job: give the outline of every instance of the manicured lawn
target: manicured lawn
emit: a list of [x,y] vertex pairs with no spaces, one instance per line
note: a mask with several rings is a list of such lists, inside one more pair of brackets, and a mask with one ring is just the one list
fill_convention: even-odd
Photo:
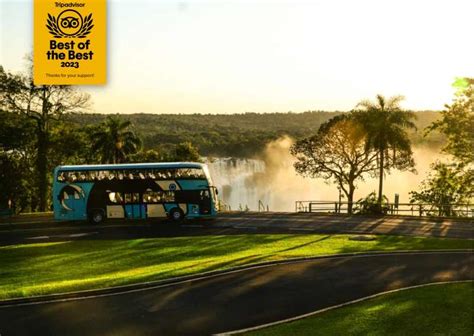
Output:
[[415,335],[420,336],[427,335],[472,335],[474,330],[474,282],[469,283],[437,285],[405,290],[395,293],[388,294],[366,301],[322,313],[311,317],[245,334],[250,336],[307,335],[347,335],[376,336],[389,335],[398,336]]
[[264,261],[349,252],[408,250],[413,249],[469,249],[473,247],[473,241],[464,240],[391,236],[378,236],[372,241],[357,241],[349,240],[350,235],[300,235],[278,234],[257,234],[251,235],[205,236],[124,240],[83,240],[53,243],[40,243],[8,246],[0,247],[0,299],[29,296],[107,287],[186,275]]

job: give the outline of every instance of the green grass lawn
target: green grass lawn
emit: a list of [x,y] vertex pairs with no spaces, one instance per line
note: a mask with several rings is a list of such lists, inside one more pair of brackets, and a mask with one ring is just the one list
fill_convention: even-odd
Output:
[[420,249],[473,249],[473,241],[465,240],[390,236],[378,236],[372,241],[357,241],[349,240],[350,235],[300,235],[278,234],[256,234],[254,235],[200,236],[123,240],[84,240],[50,243],[40,243],[6,246],[0,247],[0,299],[31,296],[88,289],[93,289],[163,279],[265,261],[340,253],[372,251],[386,251]]
[[448,335],[473,335],[474,329],[474,282],[467,283],[436,285],[411,289],[385,295],[366,301],[322,313],[311,317],[245,334],[250,336],[307,335],[351,335],[372,336],[385,335],[398,336],[415,335],[419,336]]

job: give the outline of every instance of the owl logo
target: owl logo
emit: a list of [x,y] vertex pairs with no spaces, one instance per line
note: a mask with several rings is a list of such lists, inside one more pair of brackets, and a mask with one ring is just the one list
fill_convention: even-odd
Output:
[[59,14],[57,18],[50,14],[48,16],[46,26],[48,30],[54,37],[59,38],[83,38],[87,36],[91,31],[93,27],[93,23],[92,14],[88,14],[84,19],[81,14],[75,10],[68,9],[63,11]]

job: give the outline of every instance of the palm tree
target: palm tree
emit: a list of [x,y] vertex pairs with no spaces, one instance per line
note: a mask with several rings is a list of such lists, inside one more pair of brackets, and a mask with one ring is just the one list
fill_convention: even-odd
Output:
[[[376,151],[378,156],[378,173],[379,181],[378,200],[379,210],[381,210],[383,195],[383,184],[384,170],[388,170],[393,167],[401,169],[414,166],[411,149],[411,144],[406,130],[417,128],[412,120],[416,117],[413,112],[401,110],[400,103],[404,98],[403,96],[397,96],[386,98],[380,94],[376,96],[376,101],[364,100],[359,103],[356,107],[357,110],[353,112],[355,117],[362,125],[367,135],[366,146]],[[397,159],[397,153],[408,157]],[[390,162],[389,151],[394,154]]]
[[93,144],[91,149],[99,154],[102,163],[121,163],[127,160],[128,155],[137,153],[141,146],[141,140],[133,131],[129,130],[131,123],[130,121],[123,121],[119,116],[108,116],[107,118],[92,135]]

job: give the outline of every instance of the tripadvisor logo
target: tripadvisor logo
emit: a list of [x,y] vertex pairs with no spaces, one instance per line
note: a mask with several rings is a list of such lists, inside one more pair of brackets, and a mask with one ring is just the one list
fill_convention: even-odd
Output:
[[84,19],[81,14],[75,10],[68,9],[63,11],[56,17],[48,13],[48,16],[46,26],[50,34],[57,38],[83,38],[87,36],[91,31],[94,26],[93,23],[92,14],[88,14]]
[[107,42],[106,38],[107,0],[34,0],[34,50],[33,54],[34,64],[34,84],[45,85],[102,84],[106,84],[106,56]]

